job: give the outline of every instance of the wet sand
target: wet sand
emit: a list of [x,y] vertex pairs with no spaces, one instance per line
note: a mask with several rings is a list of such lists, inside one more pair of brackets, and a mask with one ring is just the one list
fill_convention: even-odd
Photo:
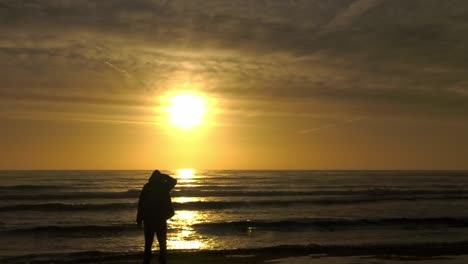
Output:
[[[319,263],[341,264],[348,263],[405,263],[409,261],[414,263],[449,264],[468,263],[468,241],[458,243],[433,243],[398,245],[372,245],[350,246],[326,246],[312,245],[301,247],[291,247],[287,246],[253,249],[190,251],[170,251],[168,257],[169,264],[175,264],[191,263],[198,264],[226,264],[243,263],[247,264],[270,263],[310,264]],[[14,264],[23,263],[37,264],[41,263],[77,263],[120,264],[141,263],[143,254],[124,254],[93,252],[83,252],[81,253],[43,255],[39,258],[35,255],[2,259],[3,263],[10,263]],[[157,263],[157,252],[154,252],[153,263]]]

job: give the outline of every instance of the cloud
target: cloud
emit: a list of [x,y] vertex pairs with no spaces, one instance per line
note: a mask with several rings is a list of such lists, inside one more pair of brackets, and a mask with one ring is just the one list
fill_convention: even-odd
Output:
[[[1,92],[5,94],[15,94],[17,100],[32,100],[32,95],[59,92],[64,98],[50,97],[51,101],[83,101],[96,102],[95,95],[100,93],[124,96],[128,94],[147,95],[159,94],[182,83],[194,83],[206,92],[221,97],[279,101],[284,100],[317,100],[343,105],[345,109],[353,109],[362,114],[390,114],[394,112],[410,115],[415,113],[460,116],[468,113],[465,89],[468,54],[468,38],[465,33],[468,28],[468,4],[463,1],[424,0],[406,1],[354,0],[332,1],[229,1],[151,1],[147,0],[131,1],[18,1],[3,1],[0,7],[0,33],[5,37],[0,40]],[[78,90],[86,94],[85,98],[76,98],[72,95]]]
[[352,22],[353,19],[362,15],[370,9],[382,3],[384,0],[359,0],[354,2],[346,9],[342,12],[336,15],[334,19],[324,27],[321,33],[325,33],[330,32],[343,27],[349,26]]

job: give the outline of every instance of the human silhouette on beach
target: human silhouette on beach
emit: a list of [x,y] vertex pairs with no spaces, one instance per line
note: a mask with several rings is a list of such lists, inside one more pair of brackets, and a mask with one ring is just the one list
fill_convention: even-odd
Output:
[[143,222],[144,227],[145,241],[144,264],[149,264],[151,260],[151,251],[155,232],[158,240],[160,250],[159,257],[159,264],[167,264],[167,225],[166,220],[170,219],[175,213],[171,200],[170,193],[178,181],[168,175],[160,173],[160,171],[155,170],[152,174],[147,183],[143,187],[139,198],[137,218],[137,224],[140,228]]

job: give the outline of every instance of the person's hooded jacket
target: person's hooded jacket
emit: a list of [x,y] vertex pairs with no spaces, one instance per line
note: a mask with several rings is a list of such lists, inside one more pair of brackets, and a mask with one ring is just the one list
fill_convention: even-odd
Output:
[[162,174],[157,171],[155,171],[150,178],[148,182],[144,186],[140,194],[138,206],[137,223],[144,222],[145,226],[160,225],[175,214],[170,195],[170,191],[175,187],[177,180],[166,174]]

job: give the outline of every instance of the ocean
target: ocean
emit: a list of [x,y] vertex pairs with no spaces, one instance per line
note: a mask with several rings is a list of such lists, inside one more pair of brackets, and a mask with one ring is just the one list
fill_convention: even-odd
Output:
[[[451,248],[462,246],[463,251],[468,240],[468,172],[446,171],[245,171],[233,170],[227,171],[182,170],[178,171],[163,171],[178,179],[178,184],[172,192],[172,199],[177,213],[168,223],[168,249],[193,251],[204,250],[234,250],[286,247],[290,249],[312,247],[325,249],[358,248],[363,252],[384,246],[404,248],[438,244]],[[138,195],[152,171],[0,171],[0,263],[15,263],[19,260],[70,259],[91,254],[116,255],[142,253],[144,242],[142,230],[138,229],[135,223]],[[311,258],[307,263],[314,263]],[[154,249],[158,246],[155,240]]]

